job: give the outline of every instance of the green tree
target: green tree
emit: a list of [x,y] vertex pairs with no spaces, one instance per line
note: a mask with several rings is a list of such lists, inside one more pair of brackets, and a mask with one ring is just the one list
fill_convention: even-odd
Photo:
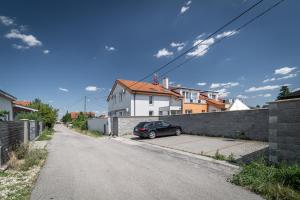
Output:
[[290,94],[290,92],[288,86],[282,86],[278,95],[277,100],[279,100],[285,97]]
[[63,123],[67,123],[72,121],[71,115],[72,114],[68,113],[68,110],[65,115],[62,117],[62,121]]
[[81,111],[78,115],[78,117],[74,120],[72,124],[74,128],[75,127],[78,128],[82,130],[87,130],[87,118]]
[[53,128],[54,125],[56,121],[57,117],[58,110],[47,104],[43,103],[42,102],[40,99],[36,99],[30,103],[28,107],[35,109],[39,110],[38,111],[33,113],[19,113],[16,118],[19,119],[25,118],[28,119],[32,120],[43,121],[46,127],[51,128],[49,129]]

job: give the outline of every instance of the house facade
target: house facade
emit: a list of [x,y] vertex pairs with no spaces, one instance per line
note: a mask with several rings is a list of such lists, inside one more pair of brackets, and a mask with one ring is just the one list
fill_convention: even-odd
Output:
[[168,89],[168,85],[162,85],[157,83],[153,83],[139,82],[127,80],[116,80],[107,99],[108,105],[108,114],[110,117],[117,116],[156,116],[160,115],[181,114],[182,105],[181,95],[175,92]]
[[198,89],[182,87],[171,87],[171,91],[175,91],[178,93],[183,97],[182,102],[182,113],[185,114],[199,113],[208,112],[219,112],[225,110],[225,104],[221,98],[220,100],[218,93],[213,91],[203,91]]
[[13,96],[8,93],[1,90],[0,91],[0,110],[3,111],[7,111],[8,114],[2,117],[1,118],[0,120],[9,121],[13,120],[13,101],[17,100],[15,99],[17,98]]

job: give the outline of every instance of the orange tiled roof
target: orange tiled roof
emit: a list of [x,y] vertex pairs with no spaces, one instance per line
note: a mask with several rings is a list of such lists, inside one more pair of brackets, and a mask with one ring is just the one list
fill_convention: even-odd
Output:
[[31,102],[29,101],[23,100],[25,101],[15,101],[13,102],[14,104],[27,107]]
[[[119,79],[115,82],[114,88],[116,84],[117,83],[129,90],[131,93],[144,94],[152,94],[164,96],[170,96],[181,97],[180,94],[164,88],[162,85],[158,84],[156,85],[151,83],[143,82],[139,82],[127,80],[123,80]],[[112,90],[113,91],[114,87]]]
[[222,102],[217,100],[208,98],[207,95],[203,94],[200,94],[200,98],[206,100],[208,104],[210,104],[216,107],[221,109],[225,109],[225,103]]
[[[72,119],[76,119],[78,116],[80,112],[70,112],[71,118]],[[88,117],[95,117],[95,113],[93,112],[83,112],[84,115]]]

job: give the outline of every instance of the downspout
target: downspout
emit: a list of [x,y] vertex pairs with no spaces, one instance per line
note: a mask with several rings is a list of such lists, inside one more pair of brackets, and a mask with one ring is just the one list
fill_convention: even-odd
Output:
[[134,116],[136,116],[136,105],[135,100],[136,98],[136,94],[134,92]]

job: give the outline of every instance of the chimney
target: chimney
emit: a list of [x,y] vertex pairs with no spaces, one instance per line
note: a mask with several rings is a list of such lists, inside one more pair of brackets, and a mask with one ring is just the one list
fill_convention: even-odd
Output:
[[162,79],[164,80],[163,81],[162,84],[164,88],[169,89],[169,81],[167,77],[166,77]]

